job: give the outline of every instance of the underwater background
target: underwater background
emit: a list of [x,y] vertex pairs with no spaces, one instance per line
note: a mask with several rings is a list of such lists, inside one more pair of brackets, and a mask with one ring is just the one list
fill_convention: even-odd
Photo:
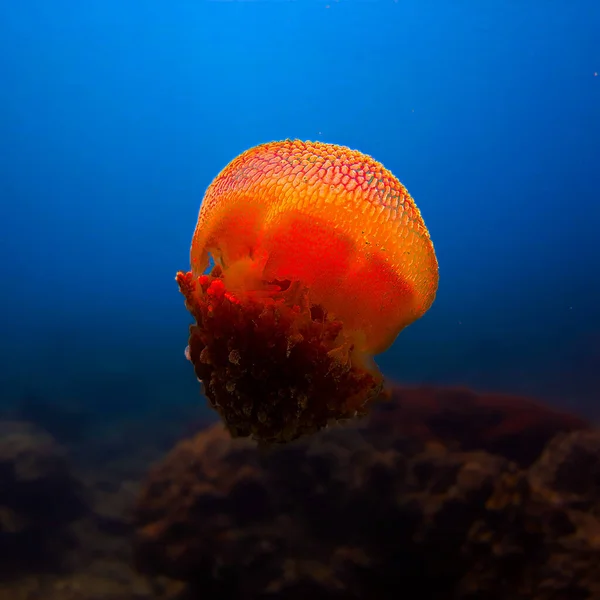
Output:
[[44,416],[67,440],[122,421],[135,422],[137,432],[170,414],[188,415],[191,422],[216,419],[200,395],[198,382],[184,354],[191,320],[174,280],[177,270],[188,270],[190,241],[205,188],[227,163],[249,147],[265,142],[290,138],[342,144],[371,155],[393,172],[413,195],[432,237],[439,263],[441,285],[430,312],[400,334],[392,348],[375,359],[386,377],[398,384],[464,385],[474,390],[526,395],[595,421],[600,415],[600,5],[595,1],[447,2],[428,0],[167,1],[25,0],[0,4],[0,267],[2,312],[0,318],[0,411]]
[[[395,173],[416,200],[432,236],[441,267],[438,297],[428,315],[401,334],[393,348],[377,360],[385,374],[398,381],[454,382],[560,398],[579,410],[593,411],[600,374],[600,247],[600,77],[600,6],[593,2],[508,3],[378,2],[114,2],[27,2],[2,5],[0,121],[2,224],[1,390],[5,400],[31,392],[73,397],[102,412],[132,408],[143,411],[153,404],[197,400],[196,381],[183,356],[189,319],[174,281],[175,271],[189,267],[189,244],[204,189],[228,161],[250,146],[277,139],[300,138],[347,145],[371,155]],[[126,402],[115,398],[125,390]]]

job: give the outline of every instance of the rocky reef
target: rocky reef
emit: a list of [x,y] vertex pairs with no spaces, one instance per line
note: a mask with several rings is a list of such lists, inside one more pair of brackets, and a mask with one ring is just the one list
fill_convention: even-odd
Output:
[[178,427],[164,418],[160,428],[146,422],[146,437],[140,434],[139,428],[112,425],[112,436],[98,431],[99,437],[77,438],[77,445],[62,445],[46,430],[37,424],[8,417],[0,421],[0,600],[154,600],[173,597],[181,586],[178,582],[155,579],[150,582],[132,569],[131,550],[132,521],[131,511],[138,493],[139,481],[150,464],[165,452],[156,441]]
[[83,514],[86,509],[81,487],[72,474],[65,450],[47,433],[27,422],[19,421],[0,421],[0,557],[0,576],[36,569],[52,569],[60,564],[61,557],[71,544],[68,525]]
[[0,421],[0,600],[128,600],[365,599],[412,598],[488,600],[594,600],[600,596],[600,433],[579,418],[526,399],[457,389],[396,387],[374,407],[368,418],[336,426],[290,444],[263,449],[248,439],[232,439],[222,426],[202,423],[202,412],[172,409],[152,420],[131,420],[88,429],[83,437],[61,436],[61,444],[41,426],[13,416]]
[[294,443],[259,452],[252,441],[231,438],[219,424],[179,443],[147,476],[134,511],[136,566],[151,579],[162,575],[184,583],[186,598],[235,599],[322,599],[349,598],[374,600],[403,597],[482,600],[600,599],[600,433],[581,420],[522,398],[477,394],[463,389],[395,389],[364,421],[333,428]]

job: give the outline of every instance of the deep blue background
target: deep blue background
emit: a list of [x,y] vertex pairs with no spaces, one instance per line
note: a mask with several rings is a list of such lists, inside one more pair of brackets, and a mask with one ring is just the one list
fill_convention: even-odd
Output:
[[345,144],[370,154],[392,170],[415,197],[434,240],[440,264],[440,291],[432,311],[401,335],[393,348],[378,360],[384,372],[396,380],[456,383],[556,397],[563,405],[599,414],[600,394],[600,74],[600,3],[534,0],[499,2],[409,0],[370,2],[222,2],[146,0],[23,0],[0,3],[0,249],[1,253],[0,394],[8,403],[27,391],[112,409],[124,404],[139,410],[160,404],[198,401],[198,384],[183,354],[189,320],[174,280],[175,271],[188,268],[188,249],[203,191],[220,169],[239,152],[261,142],[290,137]]

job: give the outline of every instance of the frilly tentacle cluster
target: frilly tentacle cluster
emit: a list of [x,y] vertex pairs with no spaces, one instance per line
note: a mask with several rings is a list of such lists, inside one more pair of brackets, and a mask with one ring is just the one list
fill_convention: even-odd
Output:
[[251,436],[260,441],[273,443],[286,442],[321,429],[332,422],[364,415],[370,402],[379,395],[383,379],[374,364],[355,350],[351,338],[345,336],[342,322],[328,319],[327,313],[319,307],[310,306],[308,291],[298,284],[289,285],[286,290],[264,294],[236,294],[226,289],[220,268],[216,267],[210,275],[195,277],[190,273],[177,273],[177,282],[196,323],[190,327],[188,354],[211,406],[219,413],[234,437]]

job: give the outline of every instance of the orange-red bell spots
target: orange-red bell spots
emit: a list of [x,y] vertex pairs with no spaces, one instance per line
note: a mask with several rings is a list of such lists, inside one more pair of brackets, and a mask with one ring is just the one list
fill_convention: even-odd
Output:
[[321,305],[331,314],[343,321],[346,330],[360,332],[362,350],[372,353],[383,351],[392,343],[399,331],[424,314],[434,301],[438,283],[438,268],[433,245],[418,208],[402,184],[377,161],[359,152],[330,144],[286,140],[260,145],[245,152],[231,162],[216,178],[207,190],[199,215],[191,250],[192,272],[198,276],[207,269],[209,253],[223,268],[230,285],[251,289],[271,280],[299,280],[310,289],[310,302]]

